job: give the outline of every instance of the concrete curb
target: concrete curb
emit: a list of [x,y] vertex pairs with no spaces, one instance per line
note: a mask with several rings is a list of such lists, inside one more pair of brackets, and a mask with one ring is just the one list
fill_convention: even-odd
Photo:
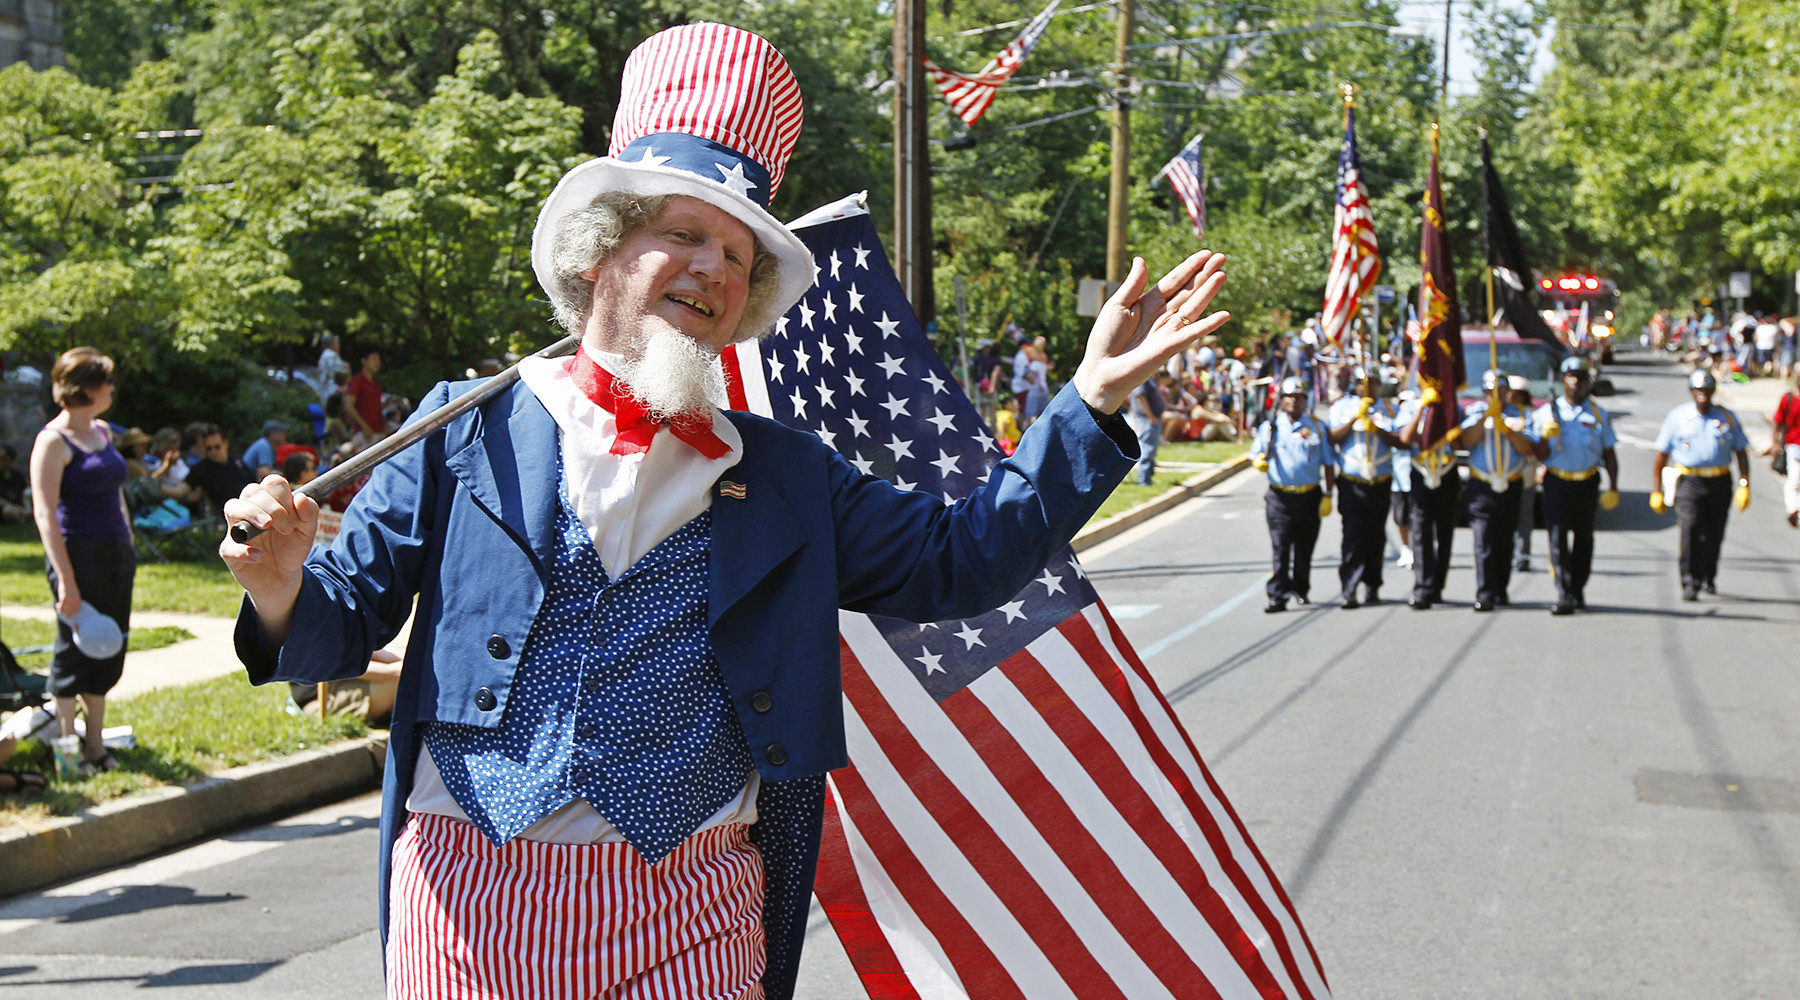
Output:
[[386,755],[387,734],[381,733],[327,747],[229,769],[189,785],[161,788],[95,807],[41,830],[0,829],[0,897],[21,893],[111,867],[230,829],[326,804],[379,787]]
[[1159,515],[1235,475],[1251,464],[1248,452],[1228,460],[1209,472],[1200,473],[1182,482],[1163,494],[1095,524],[1085,527],[1071,542],[1072,548],[1078,552],[1114,537],[1133,527]]

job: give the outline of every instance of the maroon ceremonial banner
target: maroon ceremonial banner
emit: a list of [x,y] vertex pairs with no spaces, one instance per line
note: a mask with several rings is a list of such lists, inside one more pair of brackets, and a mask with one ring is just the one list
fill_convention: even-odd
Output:
[[[832,774],[816,893],[872,998],[1327,998],[1327,982],[1290,900],[1071,552],[1065,550],[1012,601],[980,618],[922,624],[846,613],[841,616],[843,693],[850,766]],[[977,488],[1002,455],[907,307],[869,217],[849,199],[791,225],[820,264],[817,282],[772,336],[728,350],[734,404],[817,434],[861,470],[953,502]]]
[[1444,204],[1439,171],[1436,129],[1433,125],[1431,161],[1423,201],[1421,248],[1422,274],[1418,307],[1420,332],[1417,373],[1420,383],[1436,390],[1440,397],[1423,429],[1419,450],[1426,451],[1446,436],[1461,421],[1456,401],[1456,391],[1466,383],[1466,377],[1455,276],[1443,215]]

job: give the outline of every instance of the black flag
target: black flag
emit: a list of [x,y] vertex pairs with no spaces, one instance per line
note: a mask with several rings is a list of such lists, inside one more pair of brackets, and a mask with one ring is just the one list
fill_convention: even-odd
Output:
[[1483,203],[1487,241],[1487,263],[1493,270],[1494,288],[1501,311],[1520,337],[1543,340],[1559,348],[1563,345],[1544,321],[1534,304],[1535,280],[1527,260],[1523,244],[1511,215],[1505,193],[1492,162],[1488,143],[1485,134],[1481,139]]

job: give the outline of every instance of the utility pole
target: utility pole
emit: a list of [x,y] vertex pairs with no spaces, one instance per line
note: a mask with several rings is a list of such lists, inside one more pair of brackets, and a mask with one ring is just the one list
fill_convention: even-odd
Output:
[[1447,91],[1450,49],[1452,38],[1452,0],[1446,0],[1445,5],[1444,38],[1441,59],[1440,102],[1440,116],[1447,105]]
[[1134,19],[1134,0],[1119,0],[1116,55],[1112,85],[1114,96],[1111,139],[1112,149],[1108,223],[1106,279],[1109,283],[1123,281],[1129,269],[1128,214],[1130,147],[1128,90],[1130,86],[1129,48],[1132,42]]
[[927,0],[895,0],[894,65],[895,94],[894,117],[895,182],[894,189],[895,251],[898,276],[903,290],[921,324],[929,322],[935,315],[932,276],[932,228],[927,85],[923,62]]

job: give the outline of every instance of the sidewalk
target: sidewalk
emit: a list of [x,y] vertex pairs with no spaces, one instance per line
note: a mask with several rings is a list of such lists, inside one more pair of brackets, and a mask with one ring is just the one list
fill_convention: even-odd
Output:
[[[194,683],[241,671],[233,647],[233,619],[201,615],[148,611],[133,611],[131,621],[134,628],[169,626],[181,627],[195,638],[153,650],[127,653],[123,677],[108,695],[117,701],[160,688]],[[0,604],[0,616],[52,622],[56,615],[48,606]]]

